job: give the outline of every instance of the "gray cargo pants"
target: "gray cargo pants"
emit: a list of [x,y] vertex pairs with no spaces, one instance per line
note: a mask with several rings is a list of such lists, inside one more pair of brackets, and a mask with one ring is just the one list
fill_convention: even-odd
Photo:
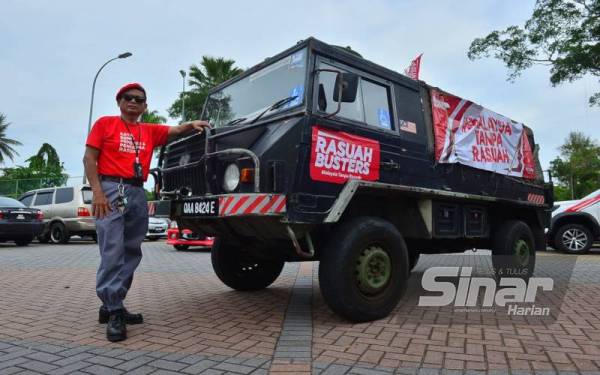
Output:
[[104,306],[111,312],[123,308],[123,302],[132,283],[134,272],[142,258],[141,246],[148,229],[148,216],[147,201],[144,188],[124,184],[124,193],[127,200],[127,206],[122,214],[116,207],[115,202],[118,196],[118,182],[101,181],[102,188],[113,209],[108,215],[101,219],[96,219],[96,228],[101,260],[97,273],[96,286],[97,295],[102,301]]

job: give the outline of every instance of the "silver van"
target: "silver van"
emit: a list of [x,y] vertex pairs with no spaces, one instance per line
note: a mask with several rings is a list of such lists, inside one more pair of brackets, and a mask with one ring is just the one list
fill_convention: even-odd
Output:
[[92,215],[92,193],[91,188],[87,185],[79,185],[72,187],[58,187],[33,190],[23,194],[19,199],[24,205],[34,208],[40,209],[44,215],[45,228],[41,235],[38,236],[38,240],[44,243],[48,242],[66,244],[72,235],[89,236],[96,240],[96,234],[95,221]]

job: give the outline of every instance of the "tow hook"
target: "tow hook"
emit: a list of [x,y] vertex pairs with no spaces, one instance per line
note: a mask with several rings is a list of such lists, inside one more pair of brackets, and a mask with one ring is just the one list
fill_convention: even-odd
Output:
[[309,252],[303,251],[294,232],[290,226],[286,224],[286,228],[289,236],[294,246],[296,254],[297,254],[301,257],[306,258],[312,258],[314,255],[314,247],[309,233],[306,233],[306,240],[309,248]]

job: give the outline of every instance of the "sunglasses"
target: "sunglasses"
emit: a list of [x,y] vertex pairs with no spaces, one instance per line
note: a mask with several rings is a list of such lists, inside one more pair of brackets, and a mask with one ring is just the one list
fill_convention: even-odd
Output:
[[146,99],[145,97],[141,97],[133,95],[125,94],[123,94],[121,98],[127,102],[131,102],[132,100],[139,104],[145,103]]

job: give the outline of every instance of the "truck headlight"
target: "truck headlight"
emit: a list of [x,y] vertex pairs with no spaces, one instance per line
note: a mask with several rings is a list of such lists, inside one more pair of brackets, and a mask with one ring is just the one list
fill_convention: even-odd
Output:
[[240,171],[238,166],[234,163],[227,165],[225,171],[223,181],[223,186],[224,190],[228,192],[232,192],[238,187],[240,180]]

